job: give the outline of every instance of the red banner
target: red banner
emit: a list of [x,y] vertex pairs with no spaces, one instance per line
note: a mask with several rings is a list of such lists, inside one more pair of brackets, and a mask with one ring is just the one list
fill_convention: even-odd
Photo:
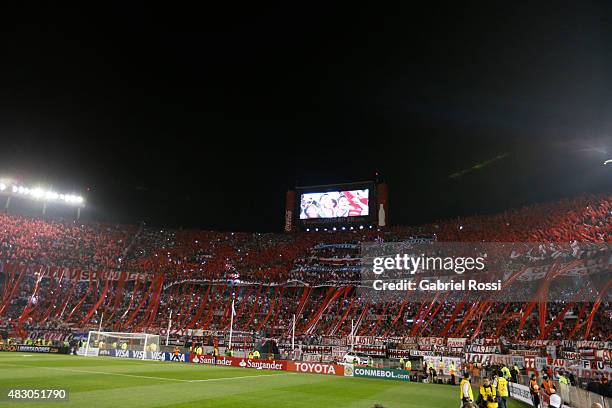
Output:
[[442,337],[422,337],[418,339],[418,344],[421,346],[425,346],[436,345],[443,346],[445,343],[445,339]]
[[448,338],[447,341],[447,346],[453,348],[464,348],[467,342],[467,338]]

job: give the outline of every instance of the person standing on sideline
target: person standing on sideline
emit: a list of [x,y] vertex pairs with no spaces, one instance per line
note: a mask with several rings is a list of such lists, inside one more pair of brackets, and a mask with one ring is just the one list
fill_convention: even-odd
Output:
[[180,349],[179,347],[175,347],[173,353],[173,357],[172,355],[171,361],[180,361],[179,354],[180,356]]
[[537,379],[535,374],[532,374],[530,380],[530,392],[532,399],[534,408],[539,408],[540,404],[539,387],[537,383]]
[[451,361],[449,365],[450,383],[451,385],[455,385],[455,379],[456,367],[453,361]]
[[501,371],[496,374],[494,382],[494,388],[496,389],[499,403],[499,408],[507,408],[507,399],[509,396],[508,384],[508,380],[503,376]]
[[485,408],[498,408],[498,404],[497,393],[496,389],[493,387],[489,379],[485,378],[483,381],[483,384],[480,389],[479,401],[483,403]]
[[503,364],[501,369],[501,373],[503,377],[504,378],[508,381],[510,381],[511,377],[511,373],[509,368],[504,364]]
[[559,393],[562,400],[569,401],[569,396],[570,382],[568,378],[563,371],[559,371]]
[[520,374],[520,370],[518,366],[519,365],[514,364],[512,369],[511,372],[511,381],[515,383],[518,383],[518,378]]
[[461,406],[467,403],[473,403],[474,401],[473,391],[471,387],[470,376],[469,372],[466,372],[460,384],[460,398]]

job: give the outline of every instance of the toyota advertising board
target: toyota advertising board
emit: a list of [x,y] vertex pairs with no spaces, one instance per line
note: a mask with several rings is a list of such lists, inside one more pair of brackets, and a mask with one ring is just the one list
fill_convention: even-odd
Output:
[[300,373],[322,374],[327,375],[333,375],[344,376],[344,366],[336,364],[329,364],[321,363],[292,361],[288,363],[288,370]]

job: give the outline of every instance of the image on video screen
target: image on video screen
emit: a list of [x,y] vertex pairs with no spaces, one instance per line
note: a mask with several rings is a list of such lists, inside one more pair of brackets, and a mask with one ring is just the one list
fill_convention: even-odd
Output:
[[369,189],[362,189],[360,190],[336,191],[313,193],[305,193],[301,195],[300,210],[300,219],[337,218],[363,216],[369,215]]

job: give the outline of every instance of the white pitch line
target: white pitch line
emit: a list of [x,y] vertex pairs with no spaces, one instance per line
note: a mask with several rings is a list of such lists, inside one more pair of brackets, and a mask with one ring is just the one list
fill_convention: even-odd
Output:
[[[193,380],[149,376],[135,375],[130,374],[107,372],[101,371],[68,369],[53,367],[35,367],[38,368],[60,371],[94,374],[111,375],[127,377],[171,381],[194,383],[195,382],[206,382],[237,379],[266,377],[271,376],[278,376],[291,375],[294,373],[254,375],[234,377],[225,377],[209,379]],[[30,366],[25,366],[10,364],[11,366],[28,367]]]
[[186,382],[190,382],[190,380],[160,377],[135,375],[119,373],[108,372],[87,370],[82,370],[66,369],[51,367],[36,367],[39,368],[61,371],[81,373],[97,374],[108,375],[122,376],[127,377],[138,378],[151,379],[171,381]]

